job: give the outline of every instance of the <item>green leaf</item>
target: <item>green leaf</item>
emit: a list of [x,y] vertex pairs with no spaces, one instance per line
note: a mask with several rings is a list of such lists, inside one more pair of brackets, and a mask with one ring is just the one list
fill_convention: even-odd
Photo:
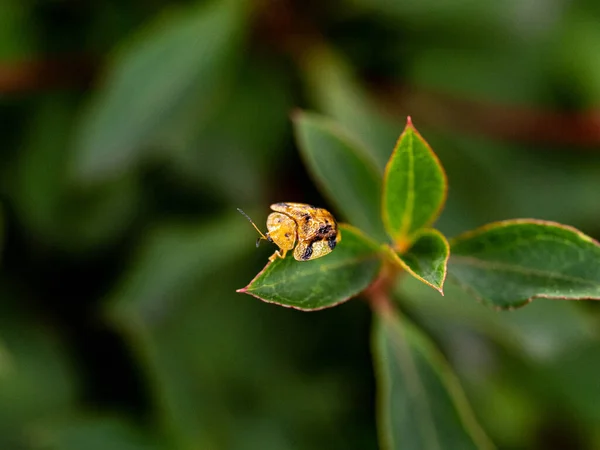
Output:
[[67,173],[69,156],[67,137],[77,110],[72,97],[61,92],[40,96],[35,112],[31,114],[26,140],[8,171],[5,180],[8,184],[13,205],[20,224],[38,241],[65,251],[79,253],[103,246],[115,239],[130,225],[139,211],[140,197],[139,185],[135,177],[122,177],[100,185],[84,186],[72,183]]
[[381,176],[375,164],[361,146],[355,142],[340,128],[333,122],[319,115],[300,112],[294,118],[296,137],[300,150],[309,171],[333,204],[348,221],[378,240],[386,240],[386,235],[380,217]]
[[[32,57],[36,52],[35,46],[36,40],[36,23],[34,19],[34,6],[17,0],[5,0],[0,3],[0,60],[5,64],[11,61],[17,61]],[[10,80],[10,68],[7,73]]]
[[41,321],[31,316],[19,307],[24,306],[24,299],[28,298],[21,290],[10,287],[13,280],[0,279],[0,297],[2,301],[0,305],[0,448],[23,448],[15,445],[22,440],[31,426],[40,420],[53,415],[66,413],[73,408],[77,400],[80,383],[77,373],[64,343],[46,321]]
[[327,115],[333,118],[358,141],[365,144],[365,149],[373,158],[379,168],[382,172],[389,158],[390,152],[398,136],[398,122],[390,115],[386,115],[381,107],[370,97],[367,89],[359,80],[352,65],[333,49],[324,46],[314,46],[306,51],[302,66],[303,75],[307,93],[312,103]]
[[439,342],[450,343],[454,334],[471,331],[478,336],[484,336],[504,348],[507,353],[520,355],[528,360],[539,361],[560,360],[566,354],[595,338],[597,326],[593,318],[583,310],[574,302],[534,302],[526,308],[520,308],[508,314],[501,314],[490,308],[485,308],[470,299],[468,294],[455,283],[447,283],[442,297],[415,279],[409,278],[397,284],[397,292],[402,308]]
[[590,107],[597,104],[600,99],[600,63],[596,56],[596,45],[600,40],[600,31],[596,25],[594,18],[598,12],[591,13],[590,8],[582,5],[569,9],[569,14],[565,17],[564,25],[554,37],[555,47],[555,55],[558,72],[569,86],[572,93],[578,100],[583,107]]
[[139,429],[121,418],[106,416],[98,417],[81,417],[50,419],[34,425],[29,431],[29,445],[32,450],[103,450],[107,449],[116,450],[157,450],[165,447],[158,444],[158,440],[155,436],[151,437],[148,432]]
[[363,291],[375,278],[381,265],[380,249],[355,228],[347,225],[340,225],[342,239],[334,251],[323,257],[314,260],[300,262],[295,260],[290,252],[285,259],[277,258],[274,262],[269,262],[261,272],[244,288],[237,291],[252,295],[266,302],[301,310],[318,310],[338,305]]
[[476,421],[458,381],[441,355],[424,334],[407,320],[401,319],[388,311],[383,311],[383,314],[375,318],[373,338],[373,349],[378,388],[378,408],[379,432],[382,448],[389,450],[424,449],[454,449],[461,450],[494,448]]
[[401,266],[405,270],[413,276],[421,281],[437,290],[443,295],[443,285],[446,277],[447,265],[450,250],[449,245],[444,235],[437,230],[433,229],[421,231],[416,237],[410,248],[403,254],[393,252],[394,258]]
[[[145,30],[121,48],[108,73],[104,85],[92,102],[76,135],[75,173],[82,179],[101,179],[115,176],[129,169],[145,157],[158,138],[172,137],[174,125],[181,132],[180,126],[193,124],[196,130],[222,90],[218,88],[229,72],[228,67],[239,45],[245,7],[239,1],[231,0],[189,7],[168,16],[161,16]],[[194,113],[185,118],[181,115],[191,109]]]
[[406,248],[411,239],[412,235],[420,229],[431,225],[440,213],[446,198],[447,183],[444,171],[439,161],[430,147],[414,127],[409,117],[404,131],[398,141],[386,168],[383,191],[383,218],[387,231],[400,248]]
[[[290,127],[288,113],[292,105],[291,88],[286,74],[281,70],[275,70],[267,64],[250,55],[242,66],[238,77],[233,84],[227,98],[215,114],[200,130],[196,130],[196,136],[188,145],[170,154],[170,160],[175,179],[190,186],[208,190],[211,194],[238,204],[247,204],[259,198],[266,198],[267,186],[272,180],[273,175],[272,170],[285,155],[280,150],[289,137]],[[256,115],[256,105],[265,103],[270,106],[260,113]]]
[[566,299],[600,299],[600,244],[574,228],[551,222],[528,220],[510,220],[490,224],[451,240],[450,274],[465,288],[485,303],[501,308],[513,308],[525,305],[535,298]]

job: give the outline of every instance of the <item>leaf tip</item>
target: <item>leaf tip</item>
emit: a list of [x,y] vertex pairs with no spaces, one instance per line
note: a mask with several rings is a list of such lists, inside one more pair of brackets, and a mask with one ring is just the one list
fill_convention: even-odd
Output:
[[247,293],[248,289],[247,285],[246,287],[241,288],[236,290],[236,293]]
[[411,116],[407,116],[406,126],[407,128],[410,127],[414,127],[413,125]]

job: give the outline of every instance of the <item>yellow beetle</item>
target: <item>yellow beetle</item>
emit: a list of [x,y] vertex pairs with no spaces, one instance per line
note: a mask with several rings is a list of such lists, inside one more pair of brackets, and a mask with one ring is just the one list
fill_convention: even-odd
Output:
[[275,243],[279,248],[269,259],[273,262],[277,257],[284,258],[287,252],[294,249],[294,258],[299,261],[305,261],[315,259],[326,255],[332,251],[341,240],[341,234],[338,228],[336,220],[330,212],[324,209],[301,203],[282,202],[273,204],[269,207],[274,211],[267,217],[267,233],[263,234],[250,217],[238,208],[239,212],[247,218],[261,236],[257,241],[257,246],[262,239]]

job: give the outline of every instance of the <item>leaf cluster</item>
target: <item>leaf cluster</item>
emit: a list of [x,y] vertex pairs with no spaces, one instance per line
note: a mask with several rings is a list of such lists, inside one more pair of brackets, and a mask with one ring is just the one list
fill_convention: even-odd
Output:
[[403,443],[409,440],[411,448],[494,448],[477,423],[455,378],[433,344],[421,330],[399,314],[390,294],[399,274],[406,273],[442,294],[447,270],[461,287],[472,293],[481,301],[498,309],[511,309],[525,305],[535,298],[570,299],[600,299],[600,244],[572,227],[545,221],[521,219],[493,223],[449,240],[438,230],[432,227],[446,202],[447,176],[433,151],[409,119],[382,173],[367,150],[334,122],[317,114],[298,112],[294,117],[297,142],[304,159],[316,182],[342,216],[357,227],[345,224],[340,227],[343,239],[331,255],[307,262],[297,262],[290,256],[272,261],[241,291],[268,302],[306,311],[312,311],[335,306],[361,293],[367,297],[376,314],[373,326],[373,349],[379,386],[380,440],[385,449],[405,448]]
[[[382,174],[366,150],[338,125],[330,120],[312,113],[297,113],[294,120],[298,145],[315,180],[341,215],[357,228],[346,224],[341,227],[344,238],[333,256],[295,265],[290,257],[272,262],[245,288],[241,290],[264,300],[299,309],[312,310],[334,306],[365,290],[383,270],[395,272],[404,271],[442,293],[447,270],[458,283],[484,302],[500,309],[519,307],[535,298],[576,299],[600,299],[600,244],[574,228],[556,223],[530,219],[509,220],[490,224],[452,239],[450,245],[446,237],[432,226],[440,214],[446,199],[447,187],[446,175],[437,157],[409,119]],[[379,260],[379,266],[360,267],[370,260]]]

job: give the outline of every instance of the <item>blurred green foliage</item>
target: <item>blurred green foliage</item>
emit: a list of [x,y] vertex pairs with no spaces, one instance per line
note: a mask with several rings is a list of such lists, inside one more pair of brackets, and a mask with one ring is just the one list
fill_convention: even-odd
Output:
[[[527,216],[567,223],[600,238],[600,135],[597,124],[600,95],[600,9],[593,0],[512,0],[508,2],[440,1],[400,2],[341,0],[333,2],[149,1],[0,0],[0,195],[2,258],[0,269],[0,448],[9,450],[74,449],[375,449],[374,382],[369,351],[369,310],[359,299],[330,311],[303,313],[272,306],[235,293],[262,267],[272,249],[254,250],[254,231],[234,209],[239,206],[263,223],[269,202],[294,201],[326,205],[308,178],[294,144],[289,116],[293,107],[306,107],[334,117],[353,138],[362,142],[382,169],[409,113],[440,158],[450,181],[448,202],[438,224],[450,236],[494,220]],[[538,301],[521,310],[505,313],[488,310],[448,284],[445,297],[411,280],[399,289],[405,314],[429,332],[457,372],[480,423],[499,447],[507,449],[592,449],[600,447],[600,408],[598,312],[597,305]]]

